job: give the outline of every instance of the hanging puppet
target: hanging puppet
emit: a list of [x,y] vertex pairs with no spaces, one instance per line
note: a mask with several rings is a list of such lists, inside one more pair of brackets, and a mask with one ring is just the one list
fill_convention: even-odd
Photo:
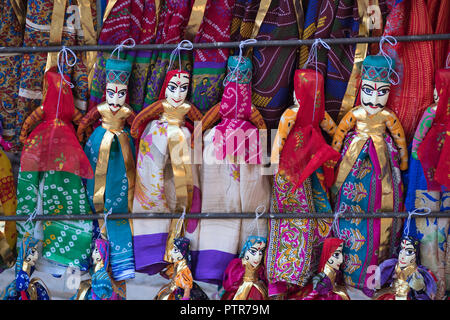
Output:
[[291,299],[300,300],[350,300],[350,298],[345,287],[340,269],[343,262],[343,252],[344,242],[342,239],[334,238],[326,238],[323,243],[322,253],[320,259],[318,274],[312,278],[312,282],[295,294]]
[[[410,164],[407,174],[405,174],[406,194],[405,204],[406,210],[410,212],[421,207],[426,207],[435,212],[450,210],[450,185],[446,176],[449,171],[448,160],[448,144],[446,136],[450,122],[448,95],[450,84],[450,69],[440,69],[436,71],[435,80],[434,103],[426,109],[416,130],[412,144]],[[431,270],[438,277],[436,299],[444,299],[446,291],[450,290],[450,281],[448,281],[450,273],[450,266],[448,262],[447,244],[450,239],[449,218],[433,217],[426,217],[411,220],[411,226],[415,236],[420,242],[421,261],[423,265]]]
[[[389,109],[385,108],[391,85],[390,80],[391,72],[395,66],[394,61],[388,61],[389,57],[381,56],[367,56],[363,62],[360,98],[362,103],[348,112],[341,121],[334,136],[332,147],[337,151],[341,151],[342,156],[338,166],[336,181],[334,185],[336,212],[364,212],[368,214],[379,211],[398,212],[403,211],[401,170],[406,170],[408,166],[405,136],[401,125],[395,114]],[[366,286],[367,268],[392,256],[399,238],[401,226],[399,219],[384,218],[382,219],[340,219],[338,237],[345,240],[344,253],[345,261],[344,276],[347,284],[363,290]]]
[[[91,166],[76,137],[74,125],[80,122],[82,115],[74,106],[71,84],[67,76],[62,76],[62,69],[57,73],[53,68],[45,73],[46,94],[42,106],[36,109],[25,121],[21,131],[20,140],[24,145],[21,157],[21,164],[18,180],[17,194],[18,200],[17,215],[58,215],[65,214],[72,215],[87,214],[91,213],[85,188],[81,179],[92,179],[93,173]],[[24,222],[17,222],[18,238],[20,242],[25,236],[43,237],[42,257],[36,266],[38,270],[57,275],[63,275],[67,266],[77,267],[84,271],[88,270],[91,243],[92,239],[92,220],[50,221],[41,224],[33,222],[31,219]],[[63,51],[63,58],[67,60],[67,52]],[[37,125],[28,136],[29,130]]]
[[324,239],[329,236],[331,221],[327,219],[300,219],[302,212],[333,212],[328,195],[328,188],[332,185],[334,177],[333,168],[339,158],[339,153],[329,146],[323,138],[320,127],[332,137],[336,129],[336,125],[324,108],[323,76],[316,71],[308,69],[302,69],[295,72],[294,85],[294,105],[285,111],[280,121],[271,157],[272,165],[279,164],[279,168],[274,177],[273,183],[271,212],[278,213],[299,213],[299,219],[271,219],[269,223],[269,239],[266,261],[269,284],[269,296],[285,295],[290,285],[304,286],[317,267],[320,254],[320,247]]
[[[133,212],[158,212],[162,213],[177,212],[199,212],[200,208],[199,169],[193,162],[191,145],[191,133],[185,125],[185,120],[200,121],[203,116],[197,108],[186,100],[190,84],[190,73],[179,69],[168,71],[158,101],[149,106],[137,115],[132,125],[131,132],[132,136],[140,140],[139,151],[137,159],[136,186],[133,205]],[[176,221],[167,219],[133,219],[134,241],[134,248],[137,271],[152,274],[159,272],[170,260],[169,252],[171,249],[174,236],[178,231],[174,229]]]
[[1,299],[6,300],[50,300],[50,292],[40,278],[30,278],[35,269],[36,262],[38,259],[38,240],[28,235],[27,237],[23,238],[20,244],[18,256],[16,261],[15,272],[15,278],[10,285],[7,286],[0,296]]
[[95,246],[92,253],[91,279],[81,281],[79,288],[76,294],[70,299],[75,300],[119,300],[123,299],[120,295],[116,293],[117,287],[113,279],[111,279],[110,273],[109,256],[110,252],[109,241],[102,239],[95,239]]
[[419,241],[409,236],[403,236],[401,243],[398,258],[394,258],[386,260],[379,265],[379,283],[382,289],[377,291],[372,299],[376,300],[433,300],[436,292],[436,280],[429,270],[420,264],[420,258]]
[[[106,101],[91,109],[82,119],[77,131],[78,139],[82,142],[86,129],[101,118],[101,125],[96,128],[88,139],[84,149],[94,171],[94,177],[87,180],[87,190],[91,207],[98,213],[119,213],[132,212],[135,178],[135,151],[134,144],[126,124],[132,125],[135,114],[126,102],[128,89],[127,87],[132,65],[129,61],[114,58],[114,51],[106,65]],[[132,243],[132,229],[131,222],[127,219],[107,220],[107,238],[111,244],[110,261],[113,276],[115,280],[124,280],[134,278],[134,263]]]
[[173,240],[173,246],[170,254],[172,263],[168,265],[166,269],[161,272],[162,277],[170,278],[170,282],[161,288],[157,294],[154,300],[209,300],[208,296],[203,291],[193,280],[192,274],[190,270],[191,266],[191,257],[189,248],[190,240],[184,237],[178,237]]
[[[202,119],[202,131],[209,129],[220,119],[220,123],[204,134],[204,146],[202,168],[202,204],[201,208],[202,212],[231,212],[236,213],[247,212],[254,212],[258,206],[269,207],[270,189],[269,175],[264,175],[262,161],[262,145],[258,129],[266,129],[265,123],[257,109],[252,105],[251,96],[251,89],[252,67],[250,59],[242,56],[242,45],[241,54],[237,56],[231,56],[228,60],[228,74],[225,80],[225,87],[221,102],[209,110]],[[197,280],[213,283],[220,283],[223,278],[223,273],[230,261],[239,254],[241,245],[247,237],[245,225],[248,221],[237,219],[205,219],[200,221],[198,246],[193,250],[198,251],[194,275]],[[259,223],[265,228],[262,236],[266,236],[267,231],[264,219],[260,219]]]
[[267,287],[267,280],[265,274],[265,270],[263,258],[267,242],[267,238],[256,236],[249,236],[244,245],[238,258],[232,259],[225,270],[222,284],[225,292],[220,300],[268,300]]

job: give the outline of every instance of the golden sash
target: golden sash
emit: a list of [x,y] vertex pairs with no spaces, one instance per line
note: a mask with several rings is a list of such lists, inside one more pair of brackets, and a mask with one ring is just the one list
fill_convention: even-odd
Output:
[[245,270],[242,283],[239,287],[236,293],[233,298],[233,300],[247,300],[250,290],[254,287],[261,293],[264,299],[268,299],[267,290],[258,280],[257,273],[260,266],[256,267],[256,268],[246,261],[243,260],[242,264],[245,268]]
[[[186,139],[181,128],[184,123],[184,117],[190,111],[190,106],[187,102],[177,107],[173,107],[165,99],[162,103],[164,111],[160,120],[168,123],[167,129],[168,147],[173,173],[176,197],[176,206],[175,211],[179,213],[184,211],[189,212],[192,204],[193,192],[192,162],[190,153],[191,151],[189,143]],[[170,224],[169,231],[164,258],[165,261],[172,262],[170,255],[173,245],[173,241],[175,238],[183,235],[183,229],[184,221],[178,224],[178,219],[172,219]]]

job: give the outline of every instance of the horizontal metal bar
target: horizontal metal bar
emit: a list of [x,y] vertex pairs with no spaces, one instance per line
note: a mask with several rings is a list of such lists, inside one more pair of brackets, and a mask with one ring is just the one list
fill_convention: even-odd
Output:
[[[304,40],[278,40],[258,41],[255,43],[246,43],[243,47],[285,47],[306,45],[310,46],[314,43],[314,39]],[[0,54],[5,53],[26,53],[49,52],[56,52],[61,50],[62,45],[57,46],[51,46],[39,47],[35,46],[29,47],[0,47]],[[359,43],[375,43],[380,41],[382,37],[353,37],[349,38],[333,38],[321,39],[329,45],[347,45]],[[408,35],[393,37],[399,42],[422,41],[450,40],[450,33],[445,34]],[[193,48],[198,49],[239,48],[240,42],[214,42],[210,43],[193,43]],[[176,48],[178,44],[150,44],[146,45],[137,45],[131,49],[123,47],[123,51],[162,50],[172,50]],[[118,45],[81,45],[79,46],[66,46],[73,51],[113,51]]]
[[[180,213],[118,213],[109,215],[106,219],[174,219],[182,217]],[[255,219],[255,213],[190,213],[186,215],[186,219]],[[294,218],[309,219],[334,218],[335,213],[265,213],[258,218],[263,219],[276,219],[285,218],[290,219]],[[353,218],[406,218],[410,214],[407,212],[379,212],[375,213],[347,213],[338,215],[340,219]],[[53,221],[58,220],[86,220],[105,219],[103,214],[71,215],[63,214],[61,215],[38,215],[33,220]],[[25,214],[20,216],[0,216],[0,221],[25,221],[30,218]],[[425,217],[433,217],[450,218],[450,211],[442,212],[431,212]],[[416,214],[411,217],[419,217]]]

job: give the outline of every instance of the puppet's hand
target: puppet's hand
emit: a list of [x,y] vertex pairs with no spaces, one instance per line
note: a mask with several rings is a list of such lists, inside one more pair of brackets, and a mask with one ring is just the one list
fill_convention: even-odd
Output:
[[424,289],[425,287],[425,282],[423,277],[417,270],[410,278],[408,282],[409,286],[415,291],[420,291]]

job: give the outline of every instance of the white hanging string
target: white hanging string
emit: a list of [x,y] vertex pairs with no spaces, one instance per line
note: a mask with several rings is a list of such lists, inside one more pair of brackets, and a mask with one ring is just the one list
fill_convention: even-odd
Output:
[[[416,209],[410,212],[408,212],[408,217],[406,223],[406,225],[404,231],[404,235],[408,236],[409,234],[410,225],[411,217],[414,215],[420,216],[424,216],[430,214],[432,210],[428,207],[419,207],[421,208],[416,208]],[[425,212],[419,212],[419,210],[425,210]]]
[[255,213],[255,217],[253,221],[251,222],[247,228],[247,231],[249,235],[253,235],[252,234],[256,228],[257,230],[257,236],[261,238],[261,234],[259,226],[258,219],[266,212],[266,208],[264,205],[260,205],[256,208]]
[[[312,121],[314,121],[315,117],[317,95],[318,83],[318,47],[320,43],[324,48],[330,50],[330,46],[320,38],[316,38],[318,39],[315,39],[310,49],[309,55],[307,60],[303,66],[304,70],[310,63],[315,65],[315,72],[316,70],[315,77],[316,77],[315,86],[314,101],[313,112]],[[301,97],[295,97],[298,99]]]
[[107,219],[110,214],[112,214],[112,208],[106,213],[104,213],[104,223],[100,231],[99,236],[100,237],[104,229],[105,231],[106,229],[106,235],[108,240],[109,238],[109,237],[107,225]]
[[173,65],[175,59],[178,54],[179,66],[179,71],[181,71],[181,55],[180,51],[182,50],[186,50],[188,51],[193,50],[193,45],[191,41],[187,40],[182,40],[182,41],[178,43],[177,47],[171,52],[170,56],[169,65],[167,70],[170,71]]
[[[114,56],[114,54],[117,50],[117,59],[120,59],[120,53],[123,48],[127,48],[130,49],[134,47],[135,47],[136,44],[134,39],[132,38],[127,38],[127,39],[123,41],[115,48],[111,54],[112,59]],[[130,45],[125,44],[128,42],[132,42],[131,43]]]
[[342,216],[345,211],[346,210],[342,207],[338,210],[340,211],[335,212],[332,224],[332,229],[336,237],[341,238],[339,226],[339,220],[338,220],[340,216]]
[[[63,81],[68,84],[70,88],[74,88],[74,85],[69,81],[65,79],[64,74],[64,63],[68,65],[70,67],[74,67],[77,62],[77,58],[74,52],[70,49],[64,46],[63,46],[61,50],[58,52],[57,59],[57,66],[61,79],[59,88],[57,104],[56,117],[58,120],[61,94],[63,85]],[[72,55],[73,59],[73,63],[69,63],[69,53]],[[60,58],[62,55],[62,65],[60,62]]]
[[386,42],[393,46],[397,45],[397,41],[394,37],[390,36],[382,36],[380,40],[379,46],[379,50],[382,55],[384,56],[388,63],[391,74],[395,74],[397,79],[395,82],[389,75],[389,82],[394,85],[398,84],[400,80],[400,78],[398,74],[392,67],[392,61],[393,59],[383,50],[383,46],[384,42]]
[[[237,119],[238,101],[238,81],[239,81],[237,73],[240,65],[244,60],[243,57],[243,49],[246,44],[258,43],[256,39],[250,38],[252,39],[247,39],[240,42],[239,45],[239,49],[238,62],[235,68],[224,78],[223,83],[224,88],[228,83],[234,79],[235,80],[236,88],[236,94],[235,113],[235,119]],[[251,70],[247,70],[247,72],[244,76],[247,76],[247,74]]]

